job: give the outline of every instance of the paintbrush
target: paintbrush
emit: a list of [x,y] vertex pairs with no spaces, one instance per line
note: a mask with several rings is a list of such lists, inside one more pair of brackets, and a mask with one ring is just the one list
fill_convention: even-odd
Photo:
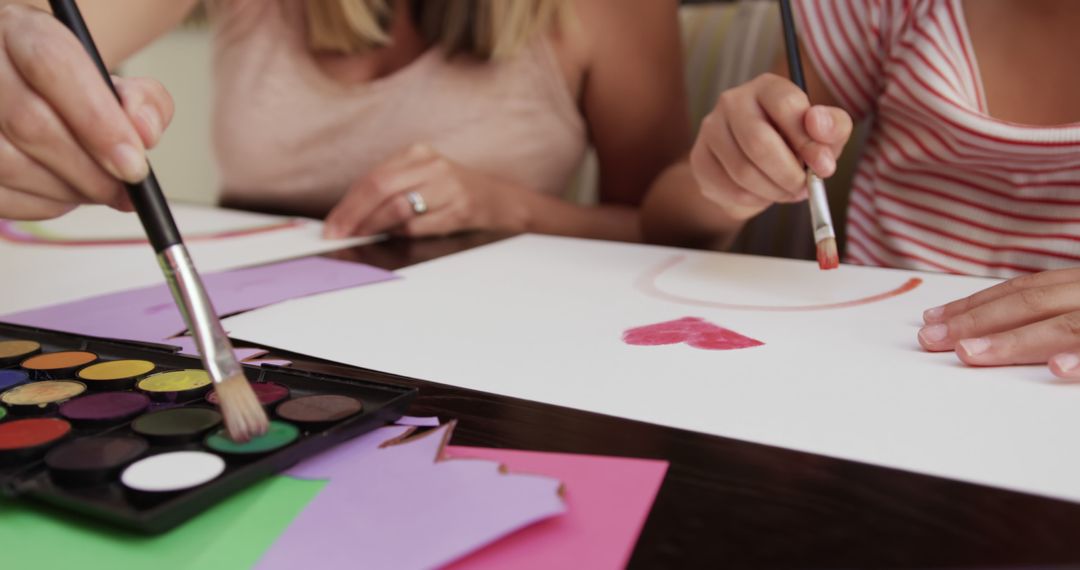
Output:
[[[268,427],[268,419],[246,378],[189,255],[152,169],[143,181],[125,186],[150,242],[175,301],[195,341],[218,396],[227,431],[234,440],[244,442],[265,433]],[[74,0],[49,0],[53,14],[78,38],[119,102],[119,95]]]
[[[808,198],[818,263],[822,270],[837,269],[839,260],[836,237],[823,181],[807,166],[806,170]],[[801,89],[808,94],[800,56],[797,36],[791,7],[790,0],[780,0],[780,8],[790,79]]]

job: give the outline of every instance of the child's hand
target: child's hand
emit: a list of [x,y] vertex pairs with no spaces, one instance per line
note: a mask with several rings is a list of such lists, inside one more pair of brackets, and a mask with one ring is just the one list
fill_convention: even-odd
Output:
[[745,84],[722,93],[714,110],[704,120],[690,157],[693,174],[706,196],[721,206],[734,219],[749,219],[775,202],[793,202],[806,198],[804,162],[819,176],[826,178],[835,172],[837,158],[852,132],[852,119],[844,110],[835,107],[811,106],[806,95],[793,82],[773,74],[764,74]]
[[1048,363],[1052,372],[1059,377],[1080,378],[1080,269],[1064,269],[1015,278],[946,305],[927,310],[924,314],[925,326],[919,331],[918,338],[921,345],[928,351],[955,350],[961,360],[970,365],[983,366]]

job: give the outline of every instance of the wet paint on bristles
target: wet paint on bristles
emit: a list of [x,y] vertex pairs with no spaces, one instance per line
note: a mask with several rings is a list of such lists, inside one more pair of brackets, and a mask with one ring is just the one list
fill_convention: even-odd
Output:
[[837,269],[839,265],[839,259],[837,247],[835,239],[830,238],[817,243],[817,261],[821,270],[828,270]]

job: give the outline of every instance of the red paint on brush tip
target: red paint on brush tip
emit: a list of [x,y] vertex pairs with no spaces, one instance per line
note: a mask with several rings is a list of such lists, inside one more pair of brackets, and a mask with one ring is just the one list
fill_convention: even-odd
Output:
[[830,247],[824,242],[817,245],[817,261],[821,270],[828,270],[837,269],[839,265],[839,258],[835,247]]

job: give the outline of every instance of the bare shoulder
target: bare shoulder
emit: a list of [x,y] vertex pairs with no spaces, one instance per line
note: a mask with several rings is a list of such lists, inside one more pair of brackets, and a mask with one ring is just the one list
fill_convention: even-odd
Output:
[[663,17],[677,12],[679,4],[678,0],[567,0],[574,11],[584,20],[590,21],[595,25],[613,29],[618,23],[635,25],[639,28],[648,26],[650,22],[649,17]]
[[601,60],[608,59],[607,53],[641,49],[669,42],[670,22],[677,20],[679,0],[566,0],[567,10],[564,18],[552,30],[550,36],[551,44],[575,93],[582,84],[582,77]]
[[583,35],[582,41],[585,49],[597,50],[608,44],[641,43],[648,43],[656,41],[656,31],[666,27],[677,16],[679,1],[675,0],[568,0],[573,20],[577,21],[579,29],[578,33]]

